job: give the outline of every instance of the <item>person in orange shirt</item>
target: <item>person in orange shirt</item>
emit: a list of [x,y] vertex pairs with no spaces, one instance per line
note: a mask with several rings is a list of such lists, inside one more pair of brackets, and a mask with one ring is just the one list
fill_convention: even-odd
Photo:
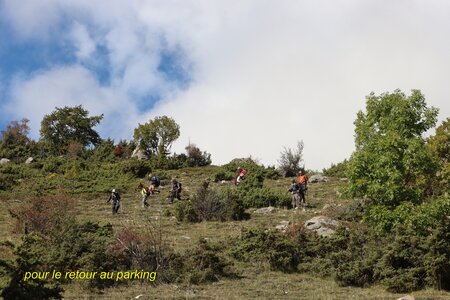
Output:
[[305,211],[307,206],[306,197],[306,192],[308,188],[307,186],[308,182],[308,177],[305,175],[303,170],[300,170],[298,174],[297,181],[300,187],[299,191],[300,201],[303,207],[304,212]]

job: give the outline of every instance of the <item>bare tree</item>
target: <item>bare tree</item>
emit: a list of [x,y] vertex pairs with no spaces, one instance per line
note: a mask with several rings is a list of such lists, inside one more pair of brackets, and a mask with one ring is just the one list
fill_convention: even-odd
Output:
[[281,153],[280,159],[278,161],[279,167],[283,172],[285,177],[294,176],[305,166],[300,164],[303,162],[303,151],[304,145],[303,141],[298,141],[296,149],[292,149],[290,148],[284,147],[284,149]]

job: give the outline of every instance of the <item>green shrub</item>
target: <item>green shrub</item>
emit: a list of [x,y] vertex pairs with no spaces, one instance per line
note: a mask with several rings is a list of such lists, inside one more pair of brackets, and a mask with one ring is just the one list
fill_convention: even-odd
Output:
[[208,183],[204,182],[200,188],[199,188],[191,201],[181,201],[177,203],[175,207],[177,220],[181,221],[196,222],[217,220],[218,221],[247,219],[249,215],[245,213],[245,209],[241,200],[229,189],[220,192],[214,189],[210,189]]
[[151,163],[147,161],[145,161],[134,159],[130,159],[128,160],[122,161],[117,164],[118,166],[118,171],[125,173],[130,174],[135,177],[142,178],[144,177],[151,172]]
[[300,253],[292,241],[278,232],[273,230],[266,230],[261,228],[259,229],[243,229],[241,237],[230,250],[231,255],[235,258],[242,261],[251,262],[259,261],[269,263],[271,269],[286,272],[297,271],[297,266],[301,259]]
[[227,274],[224,269],[231,264],[217,254],[223,246],[209,244],[205,239],[200,239],[196,247],[187,254],[185,258],[186,260],[186,278],[189,283],[194,284],[217,281],[219,280],[220,276],[226,276]]

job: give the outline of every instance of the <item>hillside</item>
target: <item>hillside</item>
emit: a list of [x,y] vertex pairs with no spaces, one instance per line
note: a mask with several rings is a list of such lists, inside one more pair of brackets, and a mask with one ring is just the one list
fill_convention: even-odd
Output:
[[[130,299],[142,295],[139,299],[356,299],[397,299],[406,293],[390,293],[377,284],[364,288],[344,287],[334,281],[334,275],[324,257],[322,267],[314,261],[303,255],[299,267],[292,270],[277,270],[266,257],[255,252],[254,257],[242,259],[241,249],[248,249],[242,239],[249,230],[274,231],[275,243],[282,245],[292,245],[283,237],[295,237],[298,230],[302,231],[304,222],[314,216],[323,215],[340,221],[344,228],[354,229],[363,226],[360,222],[349,222],[352,216],[358,219],[355,201],[339,198],[339,190],[347,183],[339,178],[330,178],[328,182],[310,183],[307,197],[309,206],[306,212],[280,206],[271,214],[258,214],[254,212],[256,208],[245,208],[250,217],[246,220],[188,222],[177,220],[178,203],[170,204],[167,200],[171,177],[177,177],[183,185],[182,202],[187,202],[195,198],[203,182],[210,181],[209,190],[238,189],[229,181],[214,181],[217,174],[228,171],[223,167],[212,166],[171,170],[152,170],[162,177],[161,192],[150,196],[150,208],[142,209],[138,185],[148,183],[146,175],[141,178],[116,170],[116,163],[103,163],[96,166],[79,166],[85,163],[77,160],[67,160],[63,171],[61,166],[48,173],[45,162],[42,166],[11,165],[2,167],[3,174],[14,174],[14,185],[0,192],[0,229],[3,239],[1,250],[3,259],[15,259],[10,244],[21,245],[25,225],[13,218],[11,212],[17,212],[31,203],[47,198],[56,203],[60,199],[66,200],[65,214],[76,217],[76,222],[83,224],[89,222],[103,226],[111,224],[113,238],[109,243],[118,243],[113,239],[125,239],[124,232],[145,236],[151,233],[152,250],[159,247],[177,255],[169,259],[176,261],[175,257],[188,262],[181,270],[169,263],[167,268],[176,274],[163,272],[165,279],[159,278],[154,282],[129,281],[124,284],[116,284],[111,287],[89,287],[86,281],[81,280],[62,284],[64,299]],[[288,188],[292,179],[279,177],[275,179],[265,178],[262,186],[289,200]],[[117,215],[111,215],[111,205],[106,203],[111,188],[117,188],[122,195],[121,207]],[[449,299],[450,293],[436,290],[423,290],[413,293],[417,299]],[[274,228],[283,221],[289,221],[287,233],[280,233]],[[207,269],[216,270],[214,263],[226,262],[217,274]],[[79,268],[90,271],[105,264],[99,263],[96,268],[89,264]],[[287,247],[280,250],[272,249],[275,256],[282,256]],[[201,269],[207,259],[212,259],[209,267]],[[133,271],[140,263],[134,261],[135,265],[129,267]],[[8,282],[5,276],[1,281],[2,287]],[[319,251],[321,241],[314,248]],[[317,241],[312,236],[307,242]]]

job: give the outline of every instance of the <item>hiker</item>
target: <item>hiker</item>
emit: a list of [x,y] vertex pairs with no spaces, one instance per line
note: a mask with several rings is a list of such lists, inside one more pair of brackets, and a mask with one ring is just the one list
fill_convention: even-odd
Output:
[[160,190],[156,189],[160,186],[160,177],[158,176],[153,175],[149,175],[150,184],[149,189],[150,189],[150,193],[153,194],[156,192],[160,193]]
[[237,176],[235,181],[236,183],[236,185],[238,185],[244,180],[246,175],[247,175],[247,170],[245,169],[243,169],[239,167],[238,170],[238,176]]
[[175,198],[179,200],[181,200],[180,196],[181,190],[181,183],[175,178],[173,178],[172,181],[172,187],[170,191],[170,194],[169,199],[172,204]]
[[142,199],[142,204],[143,208],[145,208],[149,207],[149,203],[147,201],[148,198],[151,193],[150,187],[146,187],[144,186],[141,191]]
[[300,187],[299,191],[300,201],[301,202],[303,206],[303,210],[305,211],[307,206],[306,197],[306,192],[308,188],[307,186],[308,182],[308,177],[304,174],[304,170],[300,170],[298,174],[297,181]]
[[292,207],[297,210],[300,204],[300,186],[296,181],[296,179],[292,179],[292,184],[288,191],[292,193],[292,198],[291,196],[292,202]]
[[120,198],[121,200],[119,193],[115,190],[117,189],[113,189],[111,194],[107,202],[105,203],[109,203],[112,199],[112,213],[113,215],[117,213],[120,207]]

